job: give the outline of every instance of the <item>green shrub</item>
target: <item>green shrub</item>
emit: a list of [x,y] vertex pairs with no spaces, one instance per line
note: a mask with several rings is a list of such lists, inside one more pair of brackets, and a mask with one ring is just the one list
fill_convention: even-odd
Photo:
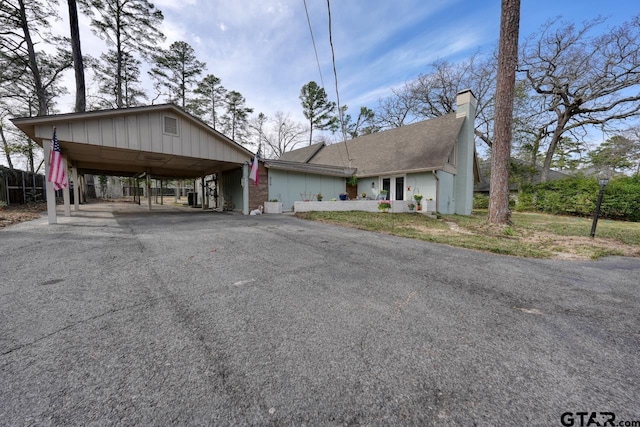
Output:
[[522,191],[518,193],[518,194],[515,206],[515,211],[529,211],[534,210],[534,194],[530,191]]
[[[531,210],[554,214],[562,214],[580,216],[590,216],[594,213],[600,188],[597,179],[593,177],[576,176],[534,185],[523,189],[519,194],[516,210]],[[617,177],[611,180],[605,189],[601,210],[601,217],[605,218],[635,221],[640,221],[640,176],[632,177]]]
[[633,221],[640,221],[640,176],[627,177],[612,179],[605,189],[601,210],[601,216],[613,219],[623,219]]
[[489,196],[484,194],[476,193],[475,195],[474,193],[473,204],[473,209],[488,209],[489,205]]

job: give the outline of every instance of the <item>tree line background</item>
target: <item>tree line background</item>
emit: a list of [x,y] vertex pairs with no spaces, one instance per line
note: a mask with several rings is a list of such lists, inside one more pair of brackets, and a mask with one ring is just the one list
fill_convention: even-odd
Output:
[[[255,111],[241,93],[228,87],[199,60],[193,47],[183,41],[173,42],[167,50],[157,48],[166,38],[159,29],[164,18],[162,12],[147,0],[67,0],[68,11],[62,2],[51,0],[10,0],[0,2],[0,135],[5,162],[12,168],[14,159],[26,160],[29,171],[38,171],[39,147],[10,125],[9,118],[60,113],[57,106],[62,96],[72,92],[75,96],[75,111],[123,108],[166,102],[174,103],[239,143],[255,150],[260,146],[264,157],[277,157],[286,151],[311,143],[340,141],[454,112],[456,95],[461,90],[470,88],[479,100],[475,130],[478,150],[485,156],[490,155],[493,139],[497,62],[497,52],[479,52],[457,63],[441,60],[433,62],[425,72],[379,100],[375,106],[358,106],[351,115],[347,106],[337,107],[317,83],[310,81],[301,88],[299,97],[301,110],[307,122],[297,122],[291,118],[291,112],[277,112],[271,117]],[[531,177],[536,169],[542,168],[542,181],[546,181],[549,169],[572,170],[588,167],[594,170],[640,174],[640,59],[640,17],[634,17],[619,26],[609,27],[605,18],[597,17],[581,24],[552,18],[537,32],[521,39],[516,77],[512,147],[513,157],[526,164]],[[92,31],[107,43],[105,52],[82,53],[77,14],[83,14],[90,18]],[[69,14],[69,37],[53,36],[50,25],[64,11]],[[67,69],[74,69],[76,88],[63,87],[61,77]]]

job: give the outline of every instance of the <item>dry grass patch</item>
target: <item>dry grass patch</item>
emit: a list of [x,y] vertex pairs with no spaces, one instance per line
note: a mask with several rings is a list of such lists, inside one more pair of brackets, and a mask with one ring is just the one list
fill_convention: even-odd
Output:
[[34,204],[4,206],[0,207],[0,228],[10,225],[35,219],[40,218],[46,210],[46,203],[32,203]]
[[614,221],[601,221],[598,226],[597,236],[594,240],[589,237],[591,223],[589,219],[567,217],[530,213],[513,213],[512,225],[502,226],[489,225],[486,221],[486,212],[479,212],[469,216],[443,216],[440,220],[414,214],[389,214],[358,212],[313,212],[297,215],[298,217],[356,228],[472,249],[514,256],[581,260],[599,258],[603,256],[616,255],[640,257],[640,224]]

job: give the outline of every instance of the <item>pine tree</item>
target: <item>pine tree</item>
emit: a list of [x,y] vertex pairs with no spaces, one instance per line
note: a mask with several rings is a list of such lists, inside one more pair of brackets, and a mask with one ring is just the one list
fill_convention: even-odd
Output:
[[154,65],[149,73],[155,82],[156,89],[159,93],[164,93],[168,100],[180,106],[185,110],[190,101],[189,95],[191,91],[191,87],[197,83],[197,78],[204,71],[206,64],[198,60],[195,55],[194,49],[187,43],[183,41],[173,42],[168,50],[163,50],[158,54],[151,55]]
[[68,0],[68,4],[70,24],[70,28],[72,51],[76,87],[75,106],[75,112],[84,112],[86,109],[86,93],[84,69],[84,64],[81,49],[81,45],[78,20],[77,5],[76,0]]
[[520,12],[520,0],[502,0],[501,11],[501,20],[498,61],[495,110],[495,124],[494,141],[492,147],[489,216],[489,223],[496,224],[505,224],[509,222],[510,214],[508,202],[509,196],[509,167],[510,161],[515,85],[515,72],[518,60],[518,43]]
[[219,128],[221,111],[224,107],[227,90],[221,85],[221,79],[210,73],[202,79],[194,91],[196,98],[192,101],[188,107],[189,111],[209,124],[215,129]]
[[243,144],[248,143],[247,138],[249,131],[248,121],[249,115],[254,110],[245,106],[246,99],[237,91],[229,91],[226,96],[226,111],[223,117],[223,124],[222,126],[223,132],[233,140]]
[[361,107],[356,121],[352,122],[351,115],[347,114],[344,116],[345,128],[347,133],[350,138],[356,138],[359,136],[373,133],[379,131],[379,127],[375,123],[375,112],[367,107]]
[[324,88],[318,86],[316,82],[312,81],[303,86],[299,97],[303,110],[303,114],[309,121],[310,130],[309,135],[309,145],[311,145],[313,136],[313,129],[324,130],[334,128],[337,126],[338,119],[335,115],[336,108],[336,104],[329,100]]
[[116,104],[119,109],[125,106],[124,99],[124,84],[125,76],[124,67],[125,55],[138,53],[145,57],[149,57],[157,48],[158,43],[164,40],[165,36],[159,28],[164,18],[161,11],[156,9],[154,5],[146,0],[84,0],[81,4],[85,11],[92,16],[91,24],[96,34],[114,48],[116,55],[115,88]]
[[[92,97],[96,99],[94,106],[100,108],[109,109],[118,108],[118,90],[116,86],[117,64],[117,53],[114,49],[102,54],[99,61],[91,61],[94,71],[98,89],[98,93]],[[147,97],[141,85],[140,76],[141,61],[137,59],[130,53],[123,53],[121,58],[122,92],[121,106],[125,108],[143,105]]]
[[[4,87],[8,92],[14,92],[33,93],[37,102],[36,115],[45,115],[49,113],[50,103],[54,96],[51,92],[51,88],[59,78],[62,71],[70,66],[69,57],[63,50],[59,49],[56,54],[46,54],[40,51],[36,51],[36,42],[33,38],[33,31],[37,30],[46,34],[49,28],[48,19],[57,15],[48,3],[32,0],[27,3],[23,0],[0,2],[0,28],[2,28],[2,38],[0,38],[0,57],[2,61],[1,79]],[[58,40],[50,37],[56,46]],[[45,76],[44,67],[48,68]]]

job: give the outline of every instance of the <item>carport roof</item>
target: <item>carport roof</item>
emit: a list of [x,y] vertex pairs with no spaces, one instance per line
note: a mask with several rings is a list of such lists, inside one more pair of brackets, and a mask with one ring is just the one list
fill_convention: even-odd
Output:
[[13,123],[40,146],[52,139],[52,129],[56,128],[61,150],[69,163],[81,172],[110,175],[131,176],[145,172],[154,177],[193,178],[237,168],[252,159],[253,153],[173,104],[162,104],[149,106],[13,119]]

